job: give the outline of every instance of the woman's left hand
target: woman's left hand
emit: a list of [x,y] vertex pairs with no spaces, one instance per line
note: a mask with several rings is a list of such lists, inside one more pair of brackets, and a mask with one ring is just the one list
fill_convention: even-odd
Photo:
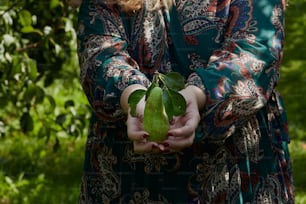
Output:
[[174,152],[180,151],[185,148],[190,147],[193,143],[195,136],[195,131],[197,127],[200,120],[200,117],[198,109],[193,103],[188,103],[187,106],[186,112],[183,116],[175,117],[171,123],[170,130],[169,128],[168,134],[168,138],[164,141],[163,145],[169,148],[167,149],[171,152],[176,151]]
[[127,131],[128,137],[133,143],[134,152],[137,153],[160,153],[164,151],[165,149],[164,145],[156,142],[150,141],[146,138],[150,136],[149,135],[143,128],[142,121],[145,104],[145,101],[143,97],[137,105],[136,110],[137,116],[133,117],[129,112],[128,114],[128,118],[126,122],[127,127]]
[[174,117],[168,132],[168,137],[163,143],[167,150],[171,152],[176,151],[180,151],[185,148],[190,147],[193,143],[195,136],[195,132],[200,120],[200,111],[204,105],[206,98],[202,90],[196,87],[192,86],[181,91],[181,93],[184,97],[187,104],[186,111],[184,115],[178,117]]

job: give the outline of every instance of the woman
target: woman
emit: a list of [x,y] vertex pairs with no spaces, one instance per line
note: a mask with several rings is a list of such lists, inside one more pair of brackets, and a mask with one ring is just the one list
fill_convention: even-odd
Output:
[[[283,102],[275,88],[279,78],[279,72],[283,51],[284,30],[283,23],[285,4],[280,0],[157,0],[112,0],[83,0],[79,13],[78,43],[81,72],[81,82],[93,110],[86,150],[80,203],[249,203],[294,203],[292,170],[288,148],[289,139],[286,118]],[[142,129],[141,120],[146,100],[141,101],[137,106],[138,117],[130,117],[127,99],[134,90],[148,88],[155,70],[164,73],[173,71],[178,72],[186,78],[186,87],[181,92],[187,102],[186,114],[173,120],[166,140],[160,143],[150,142],[147,133]]]

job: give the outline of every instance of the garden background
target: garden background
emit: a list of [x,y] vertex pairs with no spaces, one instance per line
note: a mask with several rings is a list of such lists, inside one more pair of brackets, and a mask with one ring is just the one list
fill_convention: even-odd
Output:
[[[77,203],[88,122],[90,115],[90,108],[81,89],[78,78],[79,72],[76,51],[76,18],[77,10],[68,6],[66,0],[0,0],[0,204],[68,204]],[[286,35],[284,59],[281,69],[281,78],[278,89],[284,97],[287,108],[289,123],[289,130],[292,138],[290,146],[294,170],[296,193],[296,203],[306,203],[306,110],[305,106],[306,94],[306,0],[289,0],[289,4],[286,14]]]

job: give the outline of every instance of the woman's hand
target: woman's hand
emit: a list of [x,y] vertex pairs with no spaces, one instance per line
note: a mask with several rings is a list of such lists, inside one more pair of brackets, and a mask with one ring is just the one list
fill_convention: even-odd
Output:
[[[172,152],[176,152],[188,147],[192,145],[195,135],[195,131],[197,127],[200,120],[200,116],[199,112],[205,104],[205,100],[206,98],[202,90],[197,87],[193,86],[189,86],[180,92],[184,97],[187,103],[186,113],[183,115],[178,117],[174,117],[168,132],[168,138],[164,141],[160,143],[154,142],[148,140],[149,134],[143,129],[142,120],[144,111],[145,103],[144,98],[138,103],[136,109],[137,117],[132,117],[128,111],[127,128],[127,132],[129,139],[133,141],[134,151],[138,153],[155,153]],[[138,88],[136,85],[133,89],[133,87],[128,88],[123,94],[121,100],[123,108],[129,110],[127,102],[128,95]]]
[[133,118],[129,112],[126,126],[127,124],[127,133],[130,140],[133,141],[134,151],[137,153],[156,153],[163,152],[165,149],[164,145],[156,142],[150,141],[148,140],[149,134],[145,131],[143,129],[142,121],[144,112],[145,102],[144,97],[138,104],[136,110],[137,116]]
[[156,142],[149,141],[148,139],[149,135],[143,128],[142,121],[144,112],[145,102],[144,98],[143,97],[137,105],[136,110],[137,116],[135,117],[131,116],[129,107],[128,102],[128,98],[130,94],[134,91],[138,89],[144,89],[146,88],[139,85],[131,85],[125,89],[121,97],[121,107],[122,107],[124,111],[128,112],[128,116],[126,124],[127,126],[127,131],[128,137],[132,142],[133,140],[134,151],[137,153],[157,153],[162,152],[166,149],[163,145]]
[[168,132],[168,139],[165,140],[163,144],[167,148],[166,151],[180,151],[185,148],[190,147],[193,143],[195,136],[195,131],[198,126],[200,119],[200,111],[203,107],[205,103],[206,98],[202,90],[197,87],[193,86],[189,86],[180,92],[184,97],[187,103],[186,111],[184,115],[174,118],[171,124],[170,129]]

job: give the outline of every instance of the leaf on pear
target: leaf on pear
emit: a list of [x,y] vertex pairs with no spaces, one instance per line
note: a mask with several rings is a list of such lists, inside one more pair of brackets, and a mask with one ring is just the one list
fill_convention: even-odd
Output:
[[134,117],[136,117],[136,107],[139,102],[144,95],[146,94],[146,90],[140,89],[138,89],[131,93],[128,99],[128,103],[131,109],[130,112],[131,110],[130,114]]
[[173,109],[173,115],[176,116],[183,115],[186,111],[186,101],[184,97],[178,92],[172,89],[167,89],[167,92],[171,100]]
[[167,116],[168,116],[168,120],[171,121],[173,118],[173,107],[172,100],[168,92],[169,91],[164,91],[163,94],[163,102]]
[[170,72],[165,75],[163,75],[161,76],[165,86],[166,86],[170,89],[172,89],[176,91],[179,91],[183,89],[185,85],[183,76],[176,72]]

